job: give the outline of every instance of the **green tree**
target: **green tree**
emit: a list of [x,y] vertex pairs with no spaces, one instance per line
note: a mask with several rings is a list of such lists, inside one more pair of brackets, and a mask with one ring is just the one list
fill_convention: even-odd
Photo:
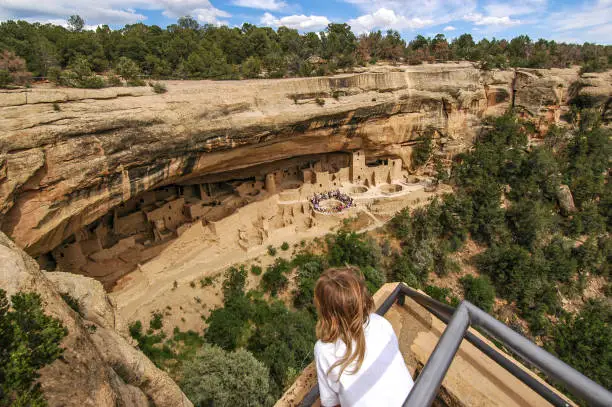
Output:
[[207,407],[212,406],[219,407],[250,406],[254,407],[270,404],[269,395],[269,389],[268,368],[248,351],[240,349],[230,353],[216,346],[204,345],[193,359],[184,364],[180,379],[181,388],[196,407]]
[[241,66],[242,75],[246,78],[256,78],[260,75],[261,71],[261,60],[257,57],[251,56],[245,60]]
[[612,307],[604,302],[590,300],[577,315],[566,314],[559,323],[553,327],[551,337],[545,343],[546,348],[561,359],[597,382],[605,388],[612,388],[612,336],[610,332],[610,325],[612,321]]
[[35,380],[39,377],[38,370],[42,367],[51,363],[63,354],[63,350],[60,346],[61,340],[67,335],[67,331],[59,320],[44,314],[41,298],[38,294],[20,292],[11,297],[11,308],[4,290],[0,289],[0,406],[45,406],[46,402],[40,386]]
[[222,286],[223,293],[226,300],[239,296],[243,295],[246,286],[246,282],[247,272],[244,265],[240,265],[239,267],[232,266],[226,271],[225,275],[225,279]]
[[84,19],[78,15],[72,15],[68,18],[67,22],[70,30],[74,32],[79,32],[83,30],[85,23]]
[[137,64],[132,60],[126,57],[121,57],[118,62],[116,68],[117,73],[124,79],[125,79],[128,85],[135,86],[141,86],[145,83],[139,78],[141,71]]
[[261,285],[262,288],[273,296],[275,296],[286,288],[288,284],[288,279],[286,275],[292,270],[291,263],[281,258],[277,258],[274,264],[270,265],[262,276]]
[[464,290],[464,298],[487,312],[490,312],[494,303],[495,297],[495,290],[489,279],[485,277],[474,277],[470,275],[466,275],[460,279],[462,285]]

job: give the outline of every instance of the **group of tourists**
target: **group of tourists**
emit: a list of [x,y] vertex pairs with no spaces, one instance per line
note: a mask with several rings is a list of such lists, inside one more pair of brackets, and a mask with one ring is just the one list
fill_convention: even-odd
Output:
[[[340,192],[340,190],[331,191],[322,193],[316,193],[310,200],[311,203],[316,211],[324,213],[335,213],[343,211],[343,210],[354,206],[354,202],[352,198],[348,195],[344,193]],[[330,200],[331,199],[339,201],[337,205],[329,207],[329,206],[322,207],[321,204],[322,201]]]

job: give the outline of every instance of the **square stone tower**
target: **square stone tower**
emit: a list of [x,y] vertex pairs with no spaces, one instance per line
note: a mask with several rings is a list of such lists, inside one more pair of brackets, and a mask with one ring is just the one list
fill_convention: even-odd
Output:
[[365,155],[363,150],[359,150],[352,152],[351,156],[350,165],[350,180],[352,183],[359,184],[364,183],[367,178],[367,173],[366,169],[367,167],[365,161]]

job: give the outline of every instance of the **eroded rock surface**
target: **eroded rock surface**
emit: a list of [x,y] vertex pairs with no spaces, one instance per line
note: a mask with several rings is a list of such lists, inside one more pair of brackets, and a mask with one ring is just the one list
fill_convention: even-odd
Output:
[[[0,285],[10,296],[19,291],[38,293],[42,298],[46,313],[61,320],[69,332],[60,345],[65,349],[62,358],[41,369],[40,383],[50,406],[80,406],[104,407],[127,406],[146,407],[152,404],[158,406],[192,406],[179,388],[166,373],[156,368],[150,360],[115,330],[117,319],[100,283],[90,278],[64,273],[52,273],[49,279],[46,273],[40,271],[37,263],[0,232]],[[60,292],[66,292],[79,300],[82,316],[70,308],[60,296]]]
[[[390,68],[378,67],[373,71],[329,77],[268,80],[213,82],[209,81],[167,81],[168,93],[159,95],[147,88],[89,90],[73,89],[30,89],[27,94],[11,92],[0,94],[0,206],[1,228],[21,247],[34,256],[49,252],[68,238],[112,209],[145,191],[193,177],[233,170],[303,155],[363,149],[369,157],[398,157],[409,167],[412,147],[425,131],[432,129],[444,140],[443,147],[449,156],[466,148],[477,133],[482,116],[501,114],[514,103],[544,126],[558,120],[570,96],[570,88],[578,79],[578,69],[495,71],[482,71],[467,63]],[[318,98],[325,101],[323,106],[316,102]],[[52,104],[59,103],[59,112]]]

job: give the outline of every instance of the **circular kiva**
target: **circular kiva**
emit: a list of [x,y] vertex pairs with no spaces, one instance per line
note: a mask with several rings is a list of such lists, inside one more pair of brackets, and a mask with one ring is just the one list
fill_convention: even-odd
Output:
[[401,185],[395,184],[386,184],[388,185],[384,185],[380,186],[380,190],[382,194],[389,195],[397,193],[401,191],[402,191],[403,187]]
[[323,193],[318,193],[309,199],[314,210],[321,213],[338,213],[355,205],[353,199],[348,195],[337,190]]
[[368,188],[365,186],[354,186],[350,188],[350,193],[353,194],[362,194],[368,191]]
[[329,212],[340,212],[343,208],[343,203],[340,201],[336,199],[328,199],[320,201],[319,206],[322,211]]

